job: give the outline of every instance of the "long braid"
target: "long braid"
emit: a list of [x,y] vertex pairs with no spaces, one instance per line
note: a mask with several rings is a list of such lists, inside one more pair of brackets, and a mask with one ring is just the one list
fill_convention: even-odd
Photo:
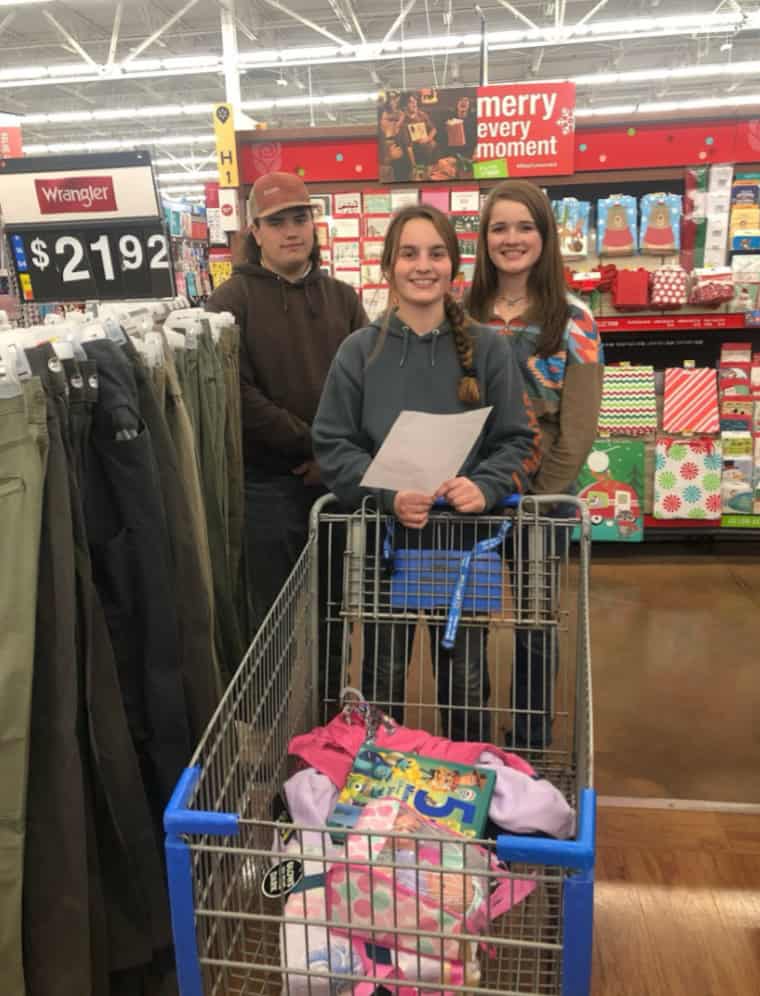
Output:
[[480,389],[473,364],[473,340],[467,329],[469,322],[463,308],[451,294],[446,294],[444,300],[445,313],[453,331],[455,345],[463,373],[458,389],[458,397],[464,404],[475,405],[481,401]]

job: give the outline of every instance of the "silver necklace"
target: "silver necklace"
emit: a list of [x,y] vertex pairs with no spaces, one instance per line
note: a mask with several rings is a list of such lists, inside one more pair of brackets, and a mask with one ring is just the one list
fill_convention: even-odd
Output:
[[505,302],[509,307],[511,307],[520,302],[526,299],[527,295],[524,294],[515,298],[510,298],[505,295],[497,295],[496,300]]

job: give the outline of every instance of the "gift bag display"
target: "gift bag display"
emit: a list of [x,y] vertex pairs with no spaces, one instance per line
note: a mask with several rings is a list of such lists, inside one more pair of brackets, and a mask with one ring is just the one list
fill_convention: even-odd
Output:
[[693,273],[693,280],[690,293],[690,304],[714,307],[722,304],[731,301],[734,295],[734,281],[732,269],[726,267],[718,267],[710,269],[695,269]]
[[615,256],[634,255],[637,250],[637,202],[635,197],[625,194],[617,194],[597,201],[597,227],[598,251],[600,256]]
[[586,502],[590,514],[592,539],[596,541],[642,542],[643,538],[643,499],[645,483],[645,446],[643,441],[633,440],[620,441],[597,440],[578,477],[578,498]]
[[688,274],[681,266],[672,267],[661,267],[652,274],[651,283],[651,303],[653,307],[664,310],[680,308],[688,303]]
[[670,368],[665,370],[664,393],[663,430],[668,433],[717,433],[719,429],[719,417],[717,379],[717,371],[710,368]]
[[[492,919],[520,902],[535,889],[535,882],[515,878],[489,876],[500,869],[492,855],[480,846],[426,818],[398,799],[380,798],[365,806],[356,825],[356,832],[348,835],[346,850],[347,861],[327,867],[327,920],[337,929],[350,930],[353,937],[366,938],[374,944],[426,956],[461,961],[467,950],[460,934],[481,933]],[[418,933],[422,931],[442,932],[442,940]]]
[[687,440],[662,437],[656,443],[654,516],[659,519],[720,519],[721,509],[721,475],[722,457],[720,440],[703,437]]
[[617,310],[643,310],[650,306],[650,272],[642,267],[637,269],[618,269],[612,288],[613,305]]
[[660,255],[680,251],[680,228],[682,208],[682,199],[680,195],[671,193],[653,193],[642,196],[640,204],[640,252]]
[[650,366],[641,366],[623,367],[605,366],[602,398],[598,426],[598,431],[601,436],[611,435],[638,436],[654,433],[657,427],[654,368]]
[[567,197],[560,200],[552,201],[552,206],[557,225],[561,253],[563,258],[570,259],[582,258],[588,255],[589,218],[592,204],[571,197]]

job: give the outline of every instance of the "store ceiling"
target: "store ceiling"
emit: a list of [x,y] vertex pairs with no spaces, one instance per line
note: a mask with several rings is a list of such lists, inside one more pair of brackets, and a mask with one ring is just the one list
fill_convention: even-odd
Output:
[[[226,99],[221,61],[205,72],[176,60],[222,56],[221,0],[52,0],[23,4],[0,0],[0,110],[29,116],[23,127],[25,145],[38,152],[116,140],[162,141],[154,150],[162,172],[199,182],[192,169],[212,151],[210,115],[201,105]],[[687,100],[739,101],[745,112],[760,105],[750,99],[760,92],[760,1],[713,3],[695,0],[481,0],[488,34],[535,31],[525,39],[508,34],[489,48],[489,80],[494,83],[535,79],[579,78],[578,109],[588,114],[666,101],[675,115]],[[239,0],[223,4],[234,9],[238,51],[252,63],[241,75],[242,101],[261,101],[246,112],[273,127],[360,123],[375,117],[371,94],[384,86],[476,85],[480,80],[479,15],[472,0],[395,0],[385,5],[366,0]],[[406,9],[388,44],[406,44],[405,49],[340,53],[339,46],[380,43]],[[310,86],[313,97],[360,94],[351,104],[321,103],[306,107]],[[663,71],[697,66],[691,78],[655,78]],[[138,117],[108,121],[108,111],[144,108]],[[602,72],[623,74],[618,82],[582,80]],[[725,72],[724,65],[746,64],[739,73]],[[59,120],[56,116],[87,117],[91,120]],[[265,106],[274,99],[287,105]]]

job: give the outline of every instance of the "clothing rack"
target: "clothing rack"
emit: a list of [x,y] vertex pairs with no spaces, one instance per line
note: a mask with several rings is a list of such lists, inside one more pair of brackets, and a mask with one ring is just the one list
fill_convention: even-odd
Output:
[[0,992],[37,996],[129,996],[172,991],[173,957],[163,862],[162,816],[172,789],[241,659],[249,633],[242,545],[243,483],[238,364],[239,333],[231,316],[150,303],[93,306],[88,314],[22,329],[0,330],[0,560],[5,565],[0,634],[0,759],[5,784],[0,800],[0,839],[12,884],[0,897],[4,933],[0,945]]

